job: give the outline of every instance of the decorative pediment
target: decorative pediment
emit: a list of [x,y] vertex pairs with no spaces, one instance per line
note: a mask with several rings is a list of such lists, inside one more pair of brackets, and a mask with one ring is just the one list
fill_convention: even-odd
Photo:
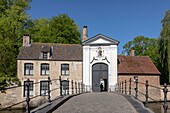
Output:
[[82,41],[82,45],[118,45],[119,43],[119,41],[113,39],[104,35],[100,34],[97,35],[83,42]]

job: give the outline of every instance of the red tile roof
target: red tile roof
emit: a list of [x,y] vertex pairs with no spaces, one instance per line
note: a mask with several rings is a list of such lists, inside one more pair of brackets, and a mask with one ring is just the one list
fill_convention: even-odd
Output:
[[126,56],[118,55],[118,74],[145,74],[160,75],[160,73],[153,63],[149,57],[145,56]]

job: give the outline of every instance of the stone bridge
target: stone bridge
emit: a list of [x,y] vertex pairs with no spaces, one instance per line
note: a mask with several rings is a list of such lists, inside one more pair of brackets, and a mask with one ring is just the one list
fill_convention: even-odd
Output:
[[54,99],[52,102],[48,103],[46,103],[31,111],[31,113],[153,113],[152,111],[147,108],[144,107],[142,103],[135,99],[134,98],[134,97],[126,95],[122,95],[115,93],[99,92],[101,93],[87,93],[76,95],[71,95],[61,98]]

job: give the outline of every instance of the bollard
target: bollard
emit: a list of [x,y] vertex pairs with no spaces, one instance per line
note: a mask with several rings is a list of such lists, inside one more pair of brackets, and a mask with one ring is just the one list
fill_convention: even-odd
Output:
[[61,76],[59,76],[60,88],[60,96],[64,96],[62,94],[62,87]]
[[68,78],[67,77],[68,85],[66,87],[67,91],[67,95],[69,95],[69,84],[70,82]]
[[81,81],[81,93],[83,93],[83,83]]
[[51,81],[49,76],[48,78],[48,102],[51,102],[51,98],[50,96],[51,90],[50,92],[50,87]]
[[75,85],[76,93],[77,95],[77,84],[75,80]]
[[135,88],[135,97],[138,98],[138,77],[136,76],[134,77],[135,81],[135,85],[136,83]]
[[129,80],[129,95],[131,95],[131,77]]
[[73,80],[71,81],[72,87],[72,94],[74,94],[74,91]]
[[26,84],[27,92],[27,96],[26,101],[27,105],[26,106],[26,113],[30,113],[30,106],[29,105],[30,99],[29,95],[30,97],[30,80],[28,78]]
[[122,82],[122,95],[123,93],[123,80]]
[[119,84],[120,88],[119,89],[119,93],[121,93],[121,81]]
[[125,94],[127,94],[126,89],[126,79],[125,82]]
[[164,94],[164,103],[163,107],[164,109],[164,113],[167,113],[168,106],[167,101],[167,95],[168,89],[167,88],[167,84],[165,82],[163,90]]
[[80,93],[80,83],[78,83],[78,93]]
[[148,96],[149,98],[148,93],[148,89],[149,83],[148,85],[148,80],[146,80],[146,96],[145,94],[146,99],[145,103],[145,107],[148,107]]

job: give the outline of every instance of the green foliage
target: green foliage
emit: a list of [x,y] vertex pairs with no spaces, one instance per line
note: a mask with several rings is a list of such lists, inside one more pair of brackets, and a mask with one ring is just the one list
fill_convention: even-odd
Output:
[[24,29],[24,25],[25,21],[29,19],[29,17],[25,12],[26,7],[28,7],[28,2],[26,2],[23,0],[2,0],[0,3],[0,44],[0,52],[1,50],[0,57],[0,88],[10,85],[10,83],[11,81],[16,82],[18,82],[16,70],[17,68],[17,63],[16,59],[19,52],[19,48],[21,45],[21,38],[23,34]]
[[69,43],[71,44],[76,43],[76,44],[80,43],[80,33],[78,27],[75,23],[68,15],[64,14],[59,15],[54,17],[50,19],[46,18],[42,18],[35,20],[30,20],[28,14],[26,14],[26,10],[30,8],[29,5],[30,0],[1,0],[0,3],[0,52],[1,50],[0,57],[0,90],[1,92],[4,87],[11,85],[10,84],[15,82],[15,83],[19,84],[19,80],[17,78],[17,56],[19,52],[19,50],[22,45],[22,38],[23,34],[29,34],[31,35],[34,42],[55,43]]
[[142,36],[136,36],[138,37],[134,38],[134,40],[128,42],[123,46],[123,50],[122,54],[127,55],[129,55],[131,50],[135,50],[135,55],[138,56],[149,56],[153,62],[157,67],[159,66],[158,61],[159,57],[158,52],[158,44],[159,40],[156,38],[149,38]]
[[28,33],[31,34],[33,41],[36,42],[54,43],[58,43],[73,44],[80,44],[80,33],[78,27],[75,23],[69,16],[65,14],[63,14],[53,17],[50,19],[41,18],[37,20],[33,20],[32,22],[29,22],[30,26],[28,28]]
[[162,29],[160,35],[159,51],[160,57],[160,70],[162,75],[161,76],[161,81],[163,82],[170,83],[170,10],[168,11],[167,11],[163,20],[162,21]]

